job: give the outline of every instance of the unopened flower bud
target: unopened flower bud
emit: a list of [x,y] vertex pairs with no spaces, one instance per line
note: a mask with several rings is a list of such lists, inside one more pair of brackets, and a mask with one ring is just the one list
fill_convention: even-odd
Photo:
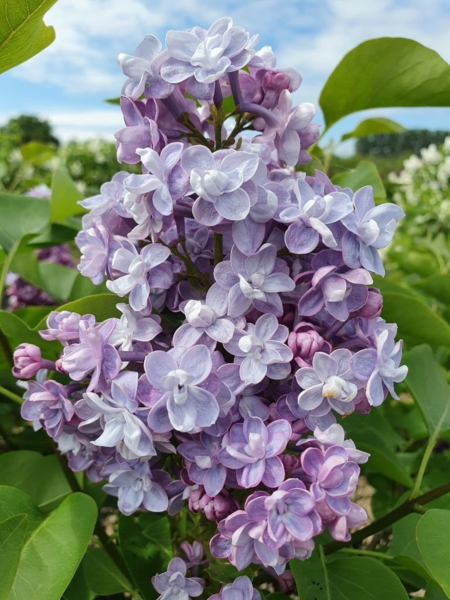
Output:
[[314,328],[312,324],[301,322],[296,325],[293,332],[290,333],[287,342],[294,355],[294,359],[300,367],[309,366],[314,354],[319,351],[330,353],[331,347]]
[[14,366],[12,370],[13,375],[17,378],[28,379],[34,376],[41,367],[42,359],[40,350],[38,346],[31,344],[24,343],[19,345],[14,352],[13,356],[14,358]]
[[368,319],[373,319],[381,315],[382,308],[383,304],[383,300],[380,290],[373,288],[368,289],[368,295],[367,302],[358,310],[352,313],[352,317],[362,317]]

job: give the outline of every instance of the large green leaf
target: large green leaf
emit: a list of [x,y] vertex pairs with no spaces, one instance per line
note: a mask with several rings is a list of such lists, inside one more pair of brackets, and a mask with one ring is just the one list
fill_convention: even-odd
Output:
[[382,316],[386,321],[398,324],[399,336],[405,338],[413,345],[423,343],[428,343],[435,346],[446,346],[450,347],[450,325],[418,298],[411,295],[389,291],[383,293],[383,307]]
[[388,552],[390,556],[395,557],[396,561],[408,569],[416,573],[423,578],[429,581],[433,580],[423,560],[418,547],[415,534],[417,524],[421,517],[417,514],[409,514],[393,525],[392,536],[393,540]]
[[50,296],[58,302],[62,302],[67,301],[71,293],[71,291],[79,273],[76,269],[71,268],[58,264],[46,262],[40,262],[38,266],[41,282],[40,287]]
[[450,511],[435,509],[430,509],[422,516],[417,524],[416,531],[417,542],[423,561],[448,597],[450,597]]
[[125,591],[132,592],[132,585],[121,572],[103,548],[88,548],[82,563],[85,579],[89,588],[97,595],[103,596],[107,596],[120,593]]
[[398,577],[387,567],[375,559],[358,557],[341,559],[328,563],[323,559],[314,556],[305,562],[297,560],[290,561],[290,567],[297,586],[297,594],[300,600],[407,600],[408,596]]
[[404,355],[403,362],[409,367],[406,383],[422,414],[430,435],[436,437],[440,434],[450,430],[450,387],[443,371],[434,358],[430,346],[422,345],[416,347]]
[[77,569],[81,561],[93,532],[97,516],[97,509],[94,501],[89,497],[80,493],[74,493],[65,499],[61,505],[46,518],[34,531],[25,543],[17,573],[9,600],[60,600]]
[[89,589],[85,576],[82,562],[64,593],[63,600],[94,600],[97,595],[93,591]]
[[52,43],[56,37],[53,27],[46,26],[42,19],[46,12],[55,4],[56,0],[0,0],[0,73],[12,68],[31,58]]
[[350,132],[343,135],[341,139],[343,141],[352,138],[359,138],[376,134],[399,133],[407,130],[404,127],[398,123],[387,118],[372,118],[366,119],[359,123],[357,127]]
[[[58,307],[56,310],[59,312],[65,310],[78,313],[82,315],[87,314],[93,314],[99,322],[100,321],[113,317],[120,317],[120,312],[117,310],[116,305],[120,300],[115,294],[96,294],[96,295],[85,297],[68,303]],[[45,328],[45,318],[37,325],[36,329],[40,329]]]
[[77,203],[84,198],[65,169],[57,169],[53,176],[52,185],[51,208],[50,215],[52,223],[58,223],[63,224],[68,217],[84,212],[84,209]]
[[[158,594],[149,583],[151,577],[157,573],[164,572],[171,557],[171,544],[166,548],[166,552],[161,552],[161,545],[156,543],[154,539],[144,534],[144,529],[149,529],[151,518],[160,519],[162,515],[157,515],[154,513],[148,513],[148,517],[144,519],[145,523],[141,526],[134,516],[126,517],[122,515],[119,518],[119,545],[126,564],[137,586],[143,596],[144,600],[156,600]],[[166,521],[170,530],[170,525],[167,517],[163,517]]]
[[22,450],[9,452],[0,456],[0,485],[5,485],[17,488],[29,495],[40,509],[44,512],[49,512],[71,493],[71,489],[69,485],[56,455],[43,456],[36,452]]
[[0,522],[14,516],[25,514],[27,515],[27,524],[25,537],[28,538],[38,525],[45,519],[43,514],[28,495],[16,488],[0,485]]
[[321,93],[319,102],[325,117],[327,128],[346,115],[371,108],[395,107],[450,106],[450,66],[434,51],[412,40],[401,38],[380,38],[364,42],[352,50],[344,57],[328,79]]
[[354,169],[337,174],[332,179],[333,183],[343,188],[348,187],[355,191],[366,185],[370,185],[373,187],[374,197],[380,199],[386,198],[386,193],[376,166],[371,161],[361,160]]
[[210,580],[224,584],[232,582],[239,576],[247,576],[251,580],[253,580],[253,572],[250,566],[241,571],[229,563],[222,561],[211,561],[207,570],[208,575]]
[[9,594],[15,578],[18,567],[23,545],[25,540],[25,535],[27,524],[27,514],[19,514],[0,522],[0,562],[2,574],[0,578],[0,600],[6,599]]
[[49,220],[49,203],[47,200],[5,193],[0,193],[0,244],[7,253],[26,235],[40,232],[45,227]]

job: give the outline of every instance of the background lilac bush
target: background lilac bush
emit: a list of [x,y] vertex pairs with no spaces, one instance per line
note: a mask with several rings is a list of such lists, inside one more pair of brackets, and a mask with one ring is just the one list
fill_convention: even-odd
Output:
[[[148,34],[133,56],[119,55],[119,65],[126,76],[120,101],[125,127],[115,135],[118,162],[140,166],[140,173],[118,172],[96,195],[83,200],[64,170],[56,172],[49,200],[3,194],[0,198],[6,221],[0,227],[0,242],[4,251],[2,292],[7,274],[16,270],[49,287],[46,302],[72,300],[54,310],[45,306],[0,312],[2,353],[23,392],[23,400],[5,367],[0,390],[6,400],[5,416],[14,422],[14,402],[21,405],[22,430],[4,432],[6,454],[0,455],[1,535],[7,539],[5,597],[91,598],[126,593],[135,598],[281,599],[295,593],[301,598],[336,598],[335,592],[355,600],[363,587],[375,597],[407,598],[407,592],[427,588],[428,597],[445,597],[450,586],[444,564],[449,548],[447,539],[436,554],[432,541],[449,527],[447,508],[448,476],[442,467],[450,425],[447,376],[424,341],[430,343],[445,368],[450,331],[440,306],[430,308],[414,289],[384,279],[383,255],[404,212],[396,204],[380,201],[377,173],[363,165],[330,181],[320,165],[319,133],[311,103],[294,104],[291,95],[301,84],[301,76],[291,69],[277,69],[274,53],[226,17],[206,29],[167,33],[165,46]],[[347,113],[371,107],[370,100],[335,106],[326,100],[343,70],[358,70],[357,49],[342,60],[321,96],[327,128]],[[450,77],[450,66],[404,39],[412,55],[418,52]],[[74,238],[80,254],[77,274],[62,243],[70,242]],[[38,564],[47,535],[65,541],[45,547],[47,570],[43,576]],[[48,268],[37,261],[57,245],[60,249]],[[404,365],[398,328],[410,349]],[[397,94],[408,97],[406,83],[399,77]],[[442,478],[432,468],[441,463]]]

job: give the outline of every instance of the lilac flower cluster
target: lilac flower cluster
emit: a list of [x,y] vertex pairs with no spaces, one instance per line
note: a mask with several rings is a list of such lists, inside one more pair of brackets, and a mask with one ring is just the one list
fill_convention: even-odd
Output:
[[[337,187],[321,171],[307,177],[298,167],[310,160],[306,151],[319,137],[312,104],[293,105],[292,95],[302,80],[293,69],[277,69],[271,48],[254,49],[257,39],[224,17],[207,29],[168,32],[165,50],[155,36],[147,35],[133,56],[120,55],[119,64],[127,77],[120,100],[126,126],[116,134],[118,161],[142,165],[142,175],[117,174],[96,196],[81,203],[90,210],[76,239],[81,252],[80,272],[97,284],[103,281],[122,301],[116,305],[122,316],[98,322],[93,315],[52,312],[41,337],[62,343],[61,357],[55,362],[44,360],[36,347],[24,344],[16,350],[14,374],[19,378],[38,377],[28,385],[22,414],[53,437],[74,471],[85,470],[93,481],[107,480],[104,490],[118,497],[118,507],[127,516],[138,510],[175,513],[184,505],[218,523],[218,532],[211,541],[212,555],[230,560],[240,570],[254,561],[281,575],[291,557],[308,558],[314,546],[313,538],[327,528],[336,540],[349,540],[349,530],[366,520],[365,511],[351,500],[359,478],[359,464],[368,460],[346,437],[338,420],[356,410],[364,415],[383,401],[406,376],[395,326],[381,319],[382,296],[372,285],[372,273],[384,273],[378,250],[389,244],[402,211],[393,204],[376,205],[369,185],[355,192]],[[201,591],[200,582],[186,578],[186,568],[175,558],[167,573],[154,579],[162,598],[197,596]],[[219,597],[256,598],[247,581],[235,581],[235,596],[225,587]],[[43,379],[40,369],[53,369],[66,376],[66,384]]]

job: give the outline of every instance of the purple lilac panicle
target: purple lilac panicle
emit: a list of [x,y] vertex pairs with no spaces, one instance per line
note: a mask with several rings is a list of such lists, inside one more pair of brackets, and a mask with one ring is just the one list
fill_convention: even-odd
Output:
[[[369,457],[346,438],[340,419],[355,410],[365,415],[380,404],[406,376],[407,368],[401,365],[402,342],[396,341],[397,327],[381,319],[382,295],[373,285],[371,273],[385,273],[379,253],[390,242],[403,211],[393,204],[374,205],[372,188],[338,189],[323,172],[306,175],[301,166],[310,160],[307,150],[319,137],[319,126],[312,122],[315,110],[307,101],[295,106],[293,92],[299,88],[302,77],[291,68],[278,68],[271,48],[254,49],[257,39],[225,16],[206,29],[196,26],[187,31],[168,31],[165,46],[153,35],[147,35],[132,56],[121,54],[118,62],[126,77],[120,102],[125,124],[116,135],[117,161],[141,166],[140,175],[119,172],[92,197],[81,202],[86,210],[76,242],[81,252],[79,271],[97,285],[103,282],[118,299],[117,313],[106,319],[66,311],[50,313],[41,336],[45,342],[59,342],[61,351],[55,362],[46,359],[35,345],[22,343],[14,353],[14,374],[25,388],[22,416],[51,435],[74,471],[84,471],[94,481],[106,480],[105,491],[116,497],[119,510],[128,516],[139,510],[175,514],[184,507],[217,525],[218,533],[211,539],[211,552],[241,569],[254,562],[261,565],[288,589],[291,576],[279,578],[291,558],[307,559],[314,548],[314,538],[326,528],[336,540],[347,541],[351,530],[366,520],[366,512],[350,499],[357,487],[360,467]],[[178,557],[153,581],[162,598],[184,600],[201,595],[203,582],[186,576],[186,564]],[[214,600],[260,600],[249,581],[243,576],[213,596]],[[202,568],[203,547],[183,545],[193,569]]]

